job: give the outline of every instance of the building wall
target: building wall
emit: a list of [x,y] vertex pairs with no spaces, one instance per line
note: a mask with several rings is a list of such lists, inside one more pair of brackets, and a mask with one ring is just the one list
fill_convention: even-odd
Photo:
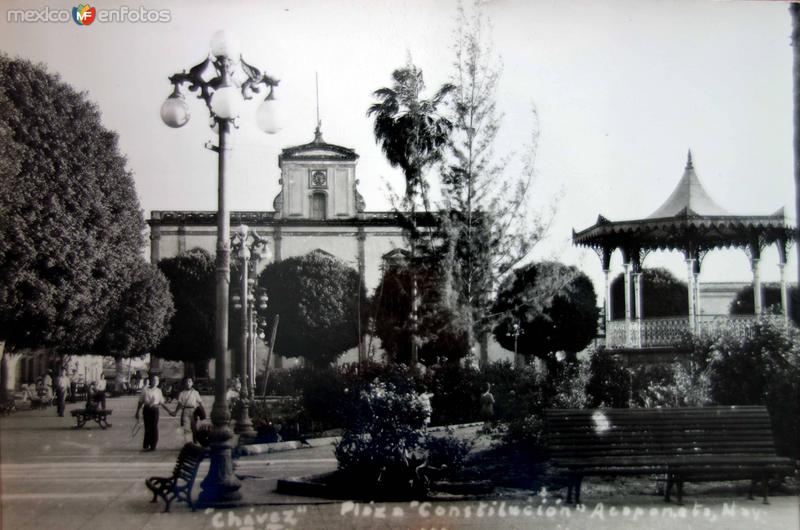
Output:
[[706,282],[700,284],[700,305],[698,313],[702,315],[729,315],[730,305],[735,298],[737,292],[744,288],[753,285],[746,282]]

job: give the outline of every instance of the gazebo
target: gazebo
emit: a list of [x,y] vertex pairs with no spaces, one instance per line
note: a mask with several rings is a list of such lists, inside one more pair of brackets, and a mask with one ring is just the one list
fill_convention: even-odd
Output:
[[[788,324],[787,295],[785,268],[788,247],[795,237],[795,230],[788,225],[782,208],[772,215],[752,216],[732,215],[717,204],[704,189],[694,169],[690,150],[684,173],[674,191],[658,209],[646,218],[626,221],[611,221],[601,215],[593,226],[579,232],[573,231],[573,244],[594,249],[600,257],[605,275],[605,291],[606,347],[629,349],[668,348],[677,346],[687,331],[702,333],[723,323],[744,331],[754,319],[763,317],[762,291],[759,272],[761,253],[769,244],[778,246],[782,316],[776,316]],[[750,259],[753,281],[755,314],[741,316],[719,315],[698,315],[700,283],[698,279],[703,259],[709,251],[721,248],[738,248],[744,250]],[[686,261],[688,281],[688,316],[648,318],[643,314],[642,285],[642,264],[646,256],[653,250],[670,250],[682,252]],[[611,257],[617,249],[621,252],[624,265],[625,307],[624,320],[611,321]]]

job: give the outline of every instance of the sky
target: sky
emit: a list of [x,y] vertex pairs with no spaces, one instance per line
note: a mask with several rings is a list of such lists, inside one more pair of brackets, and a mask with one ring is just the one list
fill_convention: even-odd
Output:
[[[530,259],[555,259],[581,267],[602,291],[602,268],[594,251],[572,247],[571,233],[594,224],[599,213],[614,221],[649,216],[668,197],[682,175],[688,148],[692,150],[696,172],[712,197],[733,214],[771,214],[783,206],[793,220],[791,19],[785,2],[485,0],[481,5],[492,22],[494,47],[504,67],[496,102],[504,116],[496,150],[501,154],[521,154],[535,125],[532,109],[537,109],[539,134],[532,207],[558,206],[547,238],[536,247]],[[81,26],[73,22],[8,22],[8,9],[72,9],[74,2],[0,1],[0,51],[44,63],[99,106],[105,126],[119,133],[120,146],[133,173],[145,217],[153,210],[216,210],[216,155],[203,145],[214,138],[203,102],[189,98],[192,119],[181,129],[168,129],[161,121],[158,109],[171,90],[167,77],[204,60],[212,33],[223,28],[237,35],[245,60],[281,80],[277,95],[285,128],[271,137],[255,128],[256,100],[247,104],[232,139],[229,204],[232,210],[270,210],[279,187],[277,157],[282,148],[311,141],[316,123],[315,74],[319,79],[319,105],[325,141],[356,149],[360,157],[356,174],[369,211],[391,209],[386,186],[403,191],[402,173],[389,166],[372,136],[372,122],[365,114],[375,89],[390,84],[392,70],[405,64],[409,54],[422,70],[431,93],[452,75],[452,44],[458,3],[454,0],[152,1],[90,4],[100,10],[124,7],[169,11],[168,23],[102,22]],[[750,281],[749,261],[742,250],[712,252],[704,261],[701,281]],[[666,266],[685,280],[685,266],[679,253],[649,254],[644,266]],[[769,248],[762,258],[762,279],[777,281],[777,251]],[[789,280],[796,281],[794,250],[788,268]],[[622,271],[619,252],[612,261],[615,272]]]

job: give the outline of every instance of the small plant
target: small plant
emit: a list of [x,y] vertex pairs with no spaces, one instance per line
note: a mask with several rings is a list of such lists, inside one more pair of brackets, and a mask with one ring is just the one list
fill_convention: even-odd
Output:
[[605,407],[618,408],[627,408],[629,403],[631,388],[631,374],[617,357],[606,351],[600,350],[592,353],[589,364],[589,376],[586,387],[587,405],[591,408]]
[[442,476],[448,476],[459,472],[463,467],[465,460],[471,449],[473,444],[472,440],[462,440],[455,437],[452,430],[449,430],[445,436],[428,436],[426,443],[426,447],[428,454],[427,465],[439,471]]
[[540,414],[529,414],[521,418],[510,421],[507,436],[508,440],[522,444],[534,454],[541,454],[546,446],[545,437],[545,423]]
[[357,483],[366,492],[382,496],[423,496],[427,494],[431,478],[461,467],[470,448],[469,443],[458,441],[453,436],[431,437],[426,433],[424,425],[429,413],[425,399],[413,389],[402,391],[390,383],[376,381],[361,393],[354,407],[341,440],[336,446],[335,453],[341,471],[347,478],[348,484]]

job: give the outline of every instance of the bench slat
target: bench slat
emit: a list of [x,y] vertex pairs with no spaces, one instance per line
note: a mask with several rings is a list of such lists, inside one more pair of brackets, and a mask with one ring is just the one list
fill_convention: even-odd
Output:
[[632,475],[667,474],[679,483],[678,496],[680,502],[683,481],[688,478],[705,480],[709,476],[766,480],[772,474],[791,474],[794,468],[794,461],[776,455],[770,417],[765,407],[760,406],[732,407],[707,407],[664,409],[545,410],[547,448],[551,462],[555,467],[568,470],[572,477],[567,499],[574,490],[578,500],[580,492],[580,477],[588,475]]

